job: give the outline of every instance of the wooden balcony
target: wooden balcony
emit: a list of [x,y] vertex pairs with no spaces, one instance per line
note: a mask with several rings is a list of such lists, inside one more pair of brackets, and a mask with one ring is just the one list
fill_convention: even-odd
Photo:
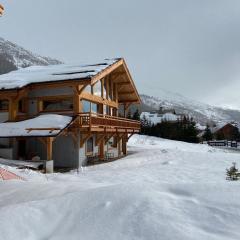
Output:
[[116,132],[114,131],[121,132],[128,132],[130,133],[135,132],[139,132],[140,128],[140,122],[138,121],[112,116],[88,112],[89,113],[83,113],[79,114],[78,119],[78,123],[80,128],[84,131],[97,131]]

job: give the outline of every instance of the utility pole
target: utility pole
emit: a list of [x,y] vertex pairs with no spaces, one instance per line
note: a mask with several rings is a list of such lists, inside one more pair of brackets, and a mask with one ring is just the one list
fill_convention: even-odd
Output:
[[0,18],[2,16],[4,11],[4,7],[0,4]]

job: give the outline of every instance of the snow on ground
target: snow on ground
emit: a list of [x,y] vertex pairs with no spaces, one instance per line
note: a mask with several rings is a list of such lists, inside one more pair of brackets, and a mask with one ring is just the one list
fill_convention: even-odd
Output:
[[187,239],[205,240],[240,239],[240,231],[239,227],[240,217],[240,195],[239,188],[240,182],[229,182],[225,180],[225,169],[235,161],[240,165],[240,154],[233,152],[212,148],[206,145],[191,144],[136,135],[129,142],[130,148],[129,155],[125,158],[114,162],[83,168],[79,173],[75,172],[60,174],[43,175],[29,170],[19,170],[8,166],[8,169],[24,177],[27,181],[10,181],[0,182],[0,239],[78,239],[91,240],[121,239],[132,240],[139,239],[156,240]]

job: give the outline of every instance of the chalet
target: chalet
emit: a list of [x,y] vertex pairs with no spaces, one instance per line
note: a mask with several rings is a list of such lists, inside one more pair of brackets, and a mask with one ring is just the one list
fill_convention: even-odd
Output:
[[[102,160],[109,158],[117,158],[127,154],[127,141],[132,135],[140,131],[140,122],[126,119],[127,108],[132,104],[140,104],[140,98],[124,59],[119,59],[110,59],[94,64],[72,65],[36,66],[18,70],[0,76],[0,157],[16,160],[45,160],[47,171],[51,172],[54,168],[78,168],[86,164],[89,159],[95,158]],[[124,109],[124,117],[119,117],[119,111],[120,107]]]
[[238,140],[239,136],[239,132],[238,125],[235,123],[221,123],[223,124],[219,124],[215,127],[211,129],[213,135],[215,139],[222,140]]

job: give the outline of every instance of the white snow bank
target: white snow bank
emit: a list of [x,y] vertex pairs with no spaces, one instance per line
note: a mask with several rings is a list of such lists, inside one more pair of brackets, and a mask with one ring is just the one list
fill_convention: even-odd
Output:
[[240,222],[239,182],[229,182],[225,180],[225,168],[230,166],[233,161],[240,165],[240,155],[198,144],[190,144],[136,135],[131,138],[129,155],[125,158],[114,162],[82,169],[79,174],[75,172],[64,174],[56,174],[44,175],[24,170],[14,170],[29,181],[25,182],[8,182],[0,183],[0,239],[92,239],[104,240],[109,239],[122,239],[126,240],[143,239],[150,240],[161,239],[166,240],[170,239],[179,240],[201,240],[205,239],[218,240],[240,239],[239,221]]
[[[66,127],[72,120],[72,117],[55,114],[46,114],[38,116],[32,119],[27,120],[18,122],[12,122],[0,123],[0,137],[8,137],[27,136],[54,136],[60,133],[60,131]],[[51,131],[49,130],[34,130],[30,131],[27,129],[31,129],[32,128],[51,128],[56,129]]]

